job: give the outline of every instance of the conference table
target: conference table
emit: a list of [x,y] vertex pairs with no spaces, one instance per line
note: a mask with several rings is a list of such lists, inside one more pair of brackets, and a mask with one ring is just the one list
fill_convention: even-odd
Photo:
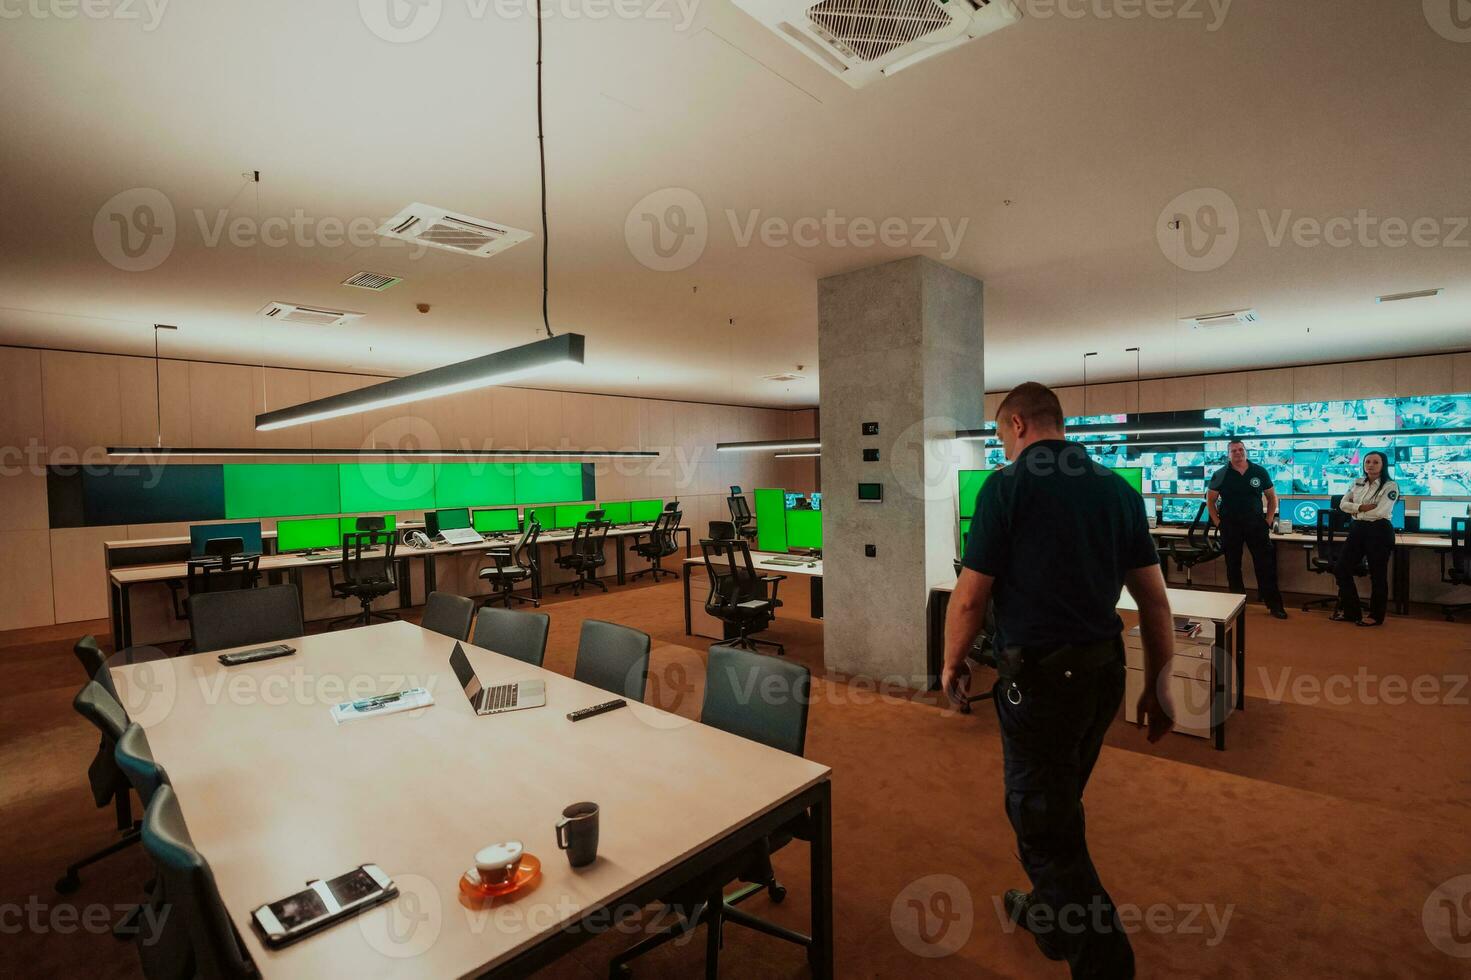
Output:
[[[831,803],[830,768],[638,703],[573,724],[566,713],[608,700],[608,692],[475,646],[463,647],[486,686],[540,678],[546,682],[546,707],[477,717],[448,665],[454,640],[408,623],[397,622],[298,638],[295,656],[225,669],[210,653],[113,668],[121,700],[146,731],[153,755],[174,787],[195,845],[208,861],[229,915],[263,978],[525,976],[717,864],[728,861],[805,811],[814,829],[810,852],[812,969],[816,977],[832,977]],[[270,950],[251,923],[252,909],[299,891],[307,880],[332,877],[373,862],[396,881],[399,897],[287,947]],[[541,862],[541,879],[516,895],[483,902],[461,896],[458,883],[480,848],[513,838]],[[574,870],[557,848],[554,827],[564,807],[582,800],[600,805],[600,844],[595,862]],[[410,711],[333,723],[334,702],[427,687],[436,703]]]
[[[189,538],[178,537],[105,542],[104,551],[108,580],[109,615],[117,649],[134,645],[130,593],[133,587],[185,580],[187,573],[186,560],[157,560],[189,551]],[[396,550],[399,609],[415,605],[408,562],[423,562],[425,594],[437,589],[436,557],[514,547],[520,535],[508,533],[465,545],[435,544],[425,549],[399,543]],[[301,579],[302,569],[335,567],[341,564],[340,550],[311,557],[294,553],[261,555],[258,568],[272,582],[284,576],[296,585],[305,618],[305,593]],[[616,582],[621,586],[626,580],[626,540],[634,544],[652,531],[652,524],[618,526],[608,532],[607,539],[614,541]],[[570,543],[573,530],[556,530],[540,534],[537,548]],[[683,534],[685,555],[692,552],[692,536],[689,527],[678,527],[674,534]],[[393,533],[422,528],[422,525],[405,524]],[[262,540],[273,541],[273,535],[267,533]],[[378,553],[369,549],[365,555]]]
[[[823,559],[780,553],[752,551],[751,555],[753,568],[759,575],[793,575],[810,579],[809,612],[813,619],[821,619],[823,615]],[[685,622],[685,635],[696,636],[695,625],[705,626],[715,633],[715,624],[719,625],[720,636],[699,633],[713,639],[732,638],[727,627],[704,612],[702,602],[700,612],[695,611],[691,582],[692,571],[704,568],[705,558],[685,558],[682,564]],[[727,564],[723,559],[711,558],[712,562],[721,565]]]

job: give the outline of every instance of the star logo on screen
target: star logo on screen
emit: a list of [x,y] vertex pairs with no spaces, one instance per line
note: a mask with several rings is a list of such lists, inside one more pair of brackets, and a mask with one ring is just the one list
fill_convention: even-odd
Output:
[[1303,503],[1297,507],[1295,515],[1295,523],[1305,525],[1313,524],[1316,520],[1317,507],[1311,503]]

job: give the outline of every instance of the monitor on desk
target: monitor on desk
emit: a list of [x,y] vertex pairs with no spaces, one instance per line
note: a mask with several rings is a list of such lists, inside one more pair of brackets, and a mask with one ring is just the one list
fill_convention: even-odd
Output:
[[208,541],[223,538],[241,538],[244,554],[260,554],[262,550],[262,527],[260,521],[253,522],[235,522],[222,524],[196,525],[190,527],[190,553],[192,557],[201,557],[205,555],[205,548]]
[[1146,519],[1152,524],[1154,524],[1158,509],[1158,502],[1157,498],[1150,496],[1143,497]]
[[631,501],[631,523],[652,523],[658,518],[663,509],[663,499],[646,499]]
[[590,512],[597,509],[597,505],[592,503],[556,505],[555,510],[555,527],[559,529],[574,529],[578,524],[587,520]]
[[1419,531],[1431,533],[1449,533],[1452,528],[1452,519],[1458,517],[1467,517],[1471,504],[1463,500],[1435,500],[1425,499],[1420,501],[1419,518]]
[[469,508],[453,508],[451,509],[441,509],[434,512],[436,517],[438,531],[460,529],[467,529],[473,527]]
[[958,514],[963,519],[968,519],[972,517],[978,494],[993,470],[960,470],[958,476]]
[[1143,477],[1144,471],[1142,467],[1115,467],[1114,472],[1123,478],[1129,485],[1142,494],[1143,490]]
[[1317,527],[1319,511],[1333,508],[1333,501],[1329,498],[1297,498],[1279,500],[1279,513],[1289,518],[1292,527],[1311,530]]
[[816,511],[820,511],[822,502],[822,492],[814,492],[809,495],[809,501],[811,510]]
[[632,502],[628,501],[620,502],[604,502],[600,504],[604,512],[605,520],[615,525],[624,525],[633,523],[632,514]]
[[784,507],[788,511],[800,508],[805,508],[805,495],[801,493],[787,491],[785,495]]
[[320,517],[322,518],[282,519],[277,521],[277,551],[281,553],[310,552],[326,549],[335,549],[341,547],[341,523],[338,517]]
[[553,530],[556,526],[556,508],[551,506],[525,508],[524,516],[527,521],[533,520],[537,522],[543,531]]
[[786,512],[786,532],[788,549],[804,549],[819,550],[823,548],[822,515],[821,510],[801,509],[793,509]]
[[1166,497],[1162,499],[1161,510],[1161,524],[1183,524],[1187,525],[1193,522],[1200,506],[1204,502],[1203,498],[1193,497]]
[[481,534],[515,532],[520,530],[519,513],[515,507],[475,510],[472,514],[472,527]]

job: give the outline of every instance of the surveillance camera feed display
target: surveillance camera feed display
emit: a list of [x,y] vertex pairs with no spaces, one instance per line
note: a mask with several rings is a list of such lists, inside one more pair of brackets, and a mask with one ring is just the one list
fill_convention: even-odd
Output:
[[1170,524],[1189,524],[1193,522],[1203,502],[1203,498],[1193,497],[1166,497],[1162,500],[1160,515],[1161,523]]

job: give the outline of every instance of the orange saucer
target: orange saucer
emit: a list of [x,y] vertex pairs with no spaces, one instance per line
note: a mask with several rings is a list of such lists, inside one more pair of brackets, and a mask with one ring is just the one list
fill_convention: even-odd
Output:
[[472,867],[463,874],[459,883],[460,892],[470,898],[480,900],[490,899],[513,894],[525,888],[537,880],[541,873],[541,865],[538,858],[531,854],[523,854],[515,873],[508,881],[496,884],[485,884],[480,881],[478,870]]

